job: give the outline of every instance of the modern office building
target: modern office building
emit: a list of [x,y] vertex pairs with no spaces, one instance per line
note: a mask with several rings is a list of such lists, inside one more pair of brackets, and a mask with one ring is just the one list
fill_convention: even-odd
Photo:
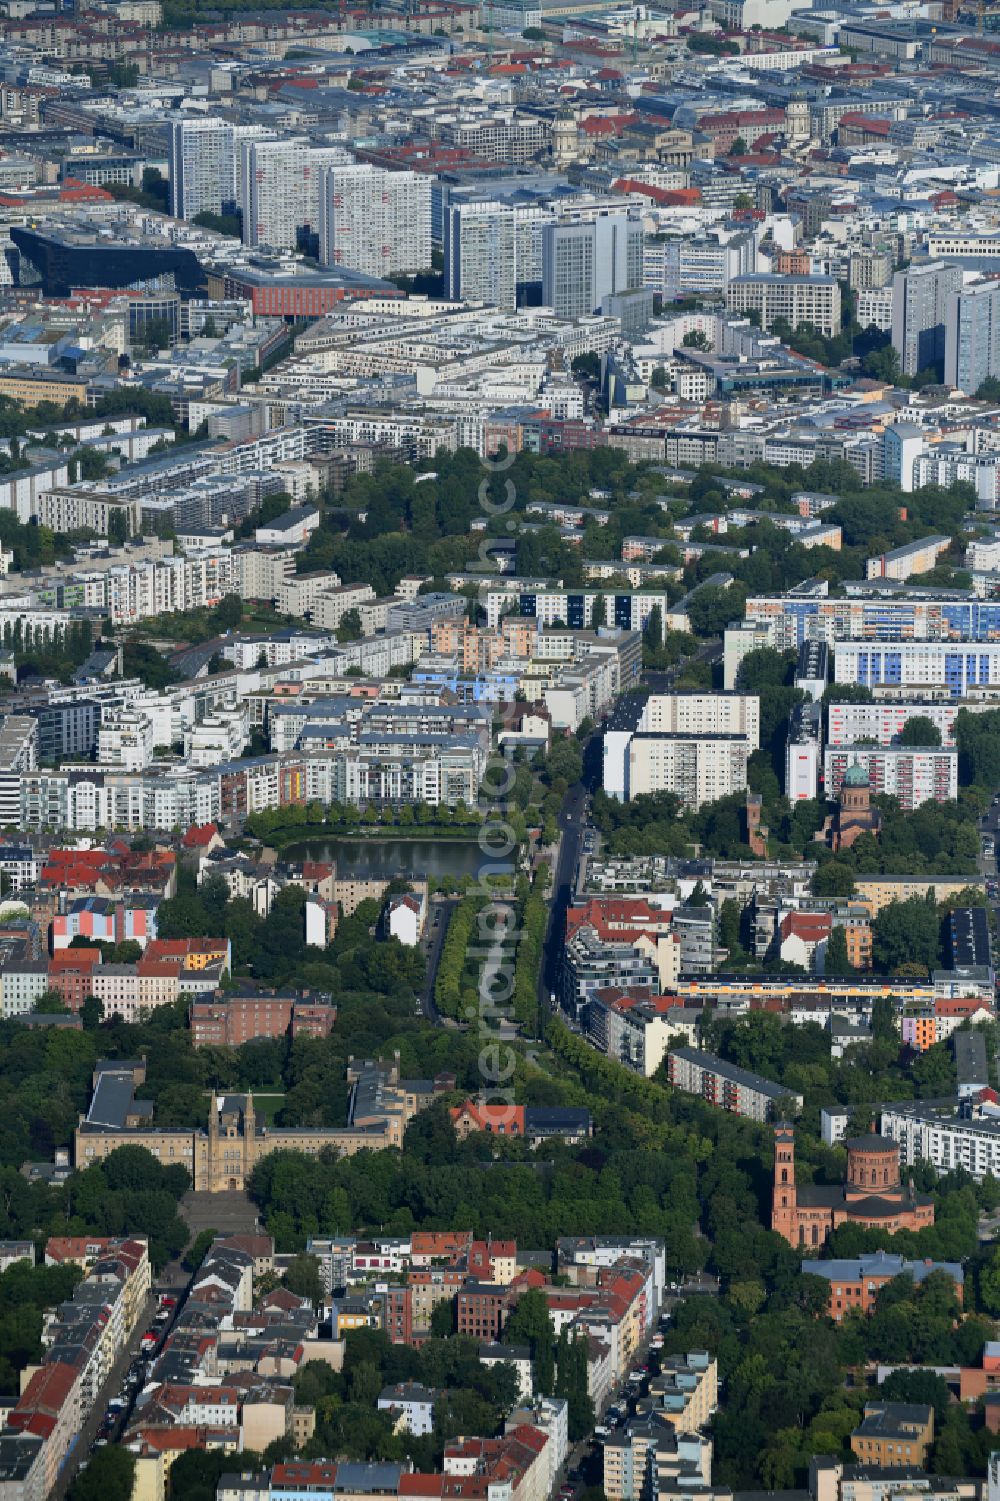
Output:
[[751,272],[731,279],[726,290],[727,309],[736,314],[758,314],[762,330],[769,330],[776,318],[784,319],[793,329],[804,323],[812,324],[823,336],[832,337],[839,333],[841,322],[841,297],[839,284],[834,277],[806,275],[783,276],[773,273]]
[[172,121],[169,132],[169,164],[170,212],[176,217],[190,220],[203,211],[218,214],[233,208],[235,203],[235,170],[233,125],[218,118],[205,117]]
[[444,284],[446,297],[454,301],[464,300],[479,301],[512,311],[516,308],[517,271],[515,210],[510,204],[492,200],[477,200],[448,205],[444,222]]
[[987,378],[1000,375],[1000,284],[990,280],[948,294],[945,306],[945,325],[944,382],[973,396]]
[[322,171],[319,204],[319,256],[324,265],[342,265],[369,275],[384,276],[417,272],[431,267],[431,177],[425,173],[384,170],[365,163],[331,166]]
[[899,355],[901,371],[909,376],[939,364],[945,356],[945,315],[949,296],[962,290],[963,272],[959,265],[933,261],[923,265],[911,265],[907,270],[896,272],[893,279],[892,345]]
[[643,231],[641,222],[625,214],[605,214],[589,222],[548,224],[542,230],[542,301],[560,317],[571,318],[588,316],[598,310],[606,296],[641,287],[643,280]]
[[174,287],[191,293],[205,285],[205,273],[194,252],[185,246],[169,244],[163,240],[151,241],[137,235],[132,239],[122,240],[81,232],[72,234],[60,225],[49,229],[12,225],[9,237],[21,256],[21,280],[23,285],[30,267],[44,296],[69,297],[75,288],[88,287],[141,289],[144,285],[159,286],[169,277]]

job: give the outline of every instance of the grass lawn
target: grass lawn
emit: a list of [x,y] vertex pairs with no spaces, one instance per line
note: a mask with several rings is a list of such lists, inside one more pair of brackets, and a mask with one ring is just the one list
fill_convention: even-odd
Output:
[[285,1096],[283,1091],[259,1091],[254,1090],[252,1095],[255,1115],[269,1124],[273,1124],[275,1115],[281,1108],[284,1102]]

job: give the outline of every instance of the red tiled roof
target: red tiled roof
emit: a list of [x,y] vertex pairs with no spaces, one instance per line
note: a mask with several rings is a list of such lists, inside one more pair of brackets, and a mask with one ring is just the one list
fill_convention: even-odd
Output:
[[501,1127],[506,1128],[506,1134],[515,1134],[510,1128],[514,1125],[517,1134],[523,1134],[525,1122],[524,1106],[515,1106],[501,1102],[480,1104],[468,1099],[462,1106],[451,1107],[450,1117],[455,1122],[464,1117],[472,1121],[476,1129],[493,1133],[499,1133]]
[[216,823],[211,822],[200,826],[196,825],[189,828],[183,836],[181,842],[182,846],[189,849],[208,845],[219,833]]

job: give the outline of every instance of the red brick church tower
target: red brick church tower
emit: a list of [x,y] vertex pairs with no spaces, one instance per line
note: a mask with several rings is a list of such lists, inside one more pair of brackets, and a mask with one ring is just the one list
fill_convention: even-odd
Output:
[[771,1229],[781,1235],[792,1245],[798,1245],[798,1222],[797,1191],[795,1179],[795,1148],[794,1131],[791,1126],[778,1125],[775,1129],[775,1160],[772,1202]]

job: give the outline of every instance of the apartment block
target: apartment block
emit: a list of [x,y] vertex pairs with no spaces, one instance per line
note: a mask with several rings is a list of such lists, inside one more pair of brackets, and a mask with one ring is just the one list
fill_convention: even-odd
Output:
[[958,752],[954,748],[932,747],[923,748],[895,745],[873,747],[862,744],[827,747],[824,758],[824,777],[825,791],[828,798],[839,798],[846,774],[852,766],[860,766],[867,773],[873,792],[896,796],[904,809],[911,810],[928,801],[943,802],[954,800],[958,794]]
[[639,986],[625,988],[610,985],[597,988],[590,993],[586,1013],[586,1033],[588,1040],[603,1053],[646,1077],[652,1077],[659,1067],[670,1043],[679,1038],[692,1047],[696,1043],[701,1012],[678,1004],[676,997],[661,995]]
[[744,629],[764,630],[765,635],[749,645],[770,645],[780,650],[795,649],[810,641],[869,643],[911,641],[989,642],[1000,635],[1000,605],[993,601],[978,599],[967,593],[937,594],[927,589],[918,593],[886,587],[875,580],[868,586],[854,585],[849,595],[832,598],[810,591],[800,595],[753,596],[746,601]]
[[957,1098],[953,1103],[925,1102],[885,1106],[880,1115],[880,1131],[900,1143],[902,1163],[909,1167],[920,1161],[929,1162],[941,1175],[962,1167],[978,1180],[987,1176],[1000,1176],[1000,1113],[988,1105],[976,1105],[961,1111]]
[[234,129],[231,123],[218,118],[193,118],[172,121],[169,127],[169,160],[170,212],[176,218],[192,219],[203,211],[218,214],[231,211],[235,203],[235,164]]
[[668,595],[661,592],[610,592],[597,589],[574,591],[553,589],[542,583],[530,588],[519,581],[491,587],[486,591],[485,606],[490,630],[497,630],[502,616],[509,614],[512,608],[523,617],[536,620],[544,627],[560,624],[576,630],[592,627],[595,602],[599,599],[604,603],[606,623],[627,631],[644,631],[652,611],[659,610],[663,629],[686,629],[686,617],[672,609]]
[[431,262],[431,178],[428,174],[402,170],[387,171],[367,164],[353,163],[328,167],[322,173],[319,192],[319,222],[320,260],[327,266],[339,265],[379,278],[429,269]]
[[866,578],[871,579],[887,578],[902,581],[912,576],[927,572],[934,568],[940,555],[948,550],[951,544],[951,538],[946,536],[933,536],[916,541],[870,558],[866,562]]
[[803,1109],[803,1096],[764,1078],[730,1064],[704,1051],[685,1047],[667,1053],[667,1077],[672,1085],[686,1093],[699,1095],[710,1104],[759,1122],[765,1122],[776,1118],[784,1112],[796,1114]]
[[60,1470],[144,1310],[152,1281],[146,1240],[133,1238],[103,1242],[71,1299],[59,1307],[46,1329],[46,1354],[28,1378],[15,1405],[9,1410],[0,1455],[4,1465],[5,1488],[13,1480],[22,1501],[41,1501],[55,1486]]
[[478,301],[511,311],[516,308],[517,268],[517,229],[514,206],[490,199],[450,204],[446,212],[444,230],[444,275],[446,296],[455,301],[466,300]]
[[[276,607],[283,614],[308,617],[318,597],[323,593],[340,588],[343,581],[335,572],[322,572],[298,574],[293,571],[278,586],[275,598]],[[369,597],[374,597],[373,590]]]
[[[829,702],[827,706],[827,744],[834,748],[853,745],[862,740],[874,741],[881,746],[891,745],[900,735],[910,718],[928,718],[940,735],[942,747],[954,746],[954,721],[959,710],[956,704],[912,699],[908,701],[882,700],[866,704]],[[962,705],[967,710],[986,709],[987,705],[972,706]]]
[[834,676],[837,683],[855,682],[871,688],[878,698],[895,694],[909,699],[919,689],[942,689],[953,699],[963,698],[980,688],[1000,685],[1000,645],[993,642],[908,641],[880,644],[853,641],[836,643],[834,647]]

